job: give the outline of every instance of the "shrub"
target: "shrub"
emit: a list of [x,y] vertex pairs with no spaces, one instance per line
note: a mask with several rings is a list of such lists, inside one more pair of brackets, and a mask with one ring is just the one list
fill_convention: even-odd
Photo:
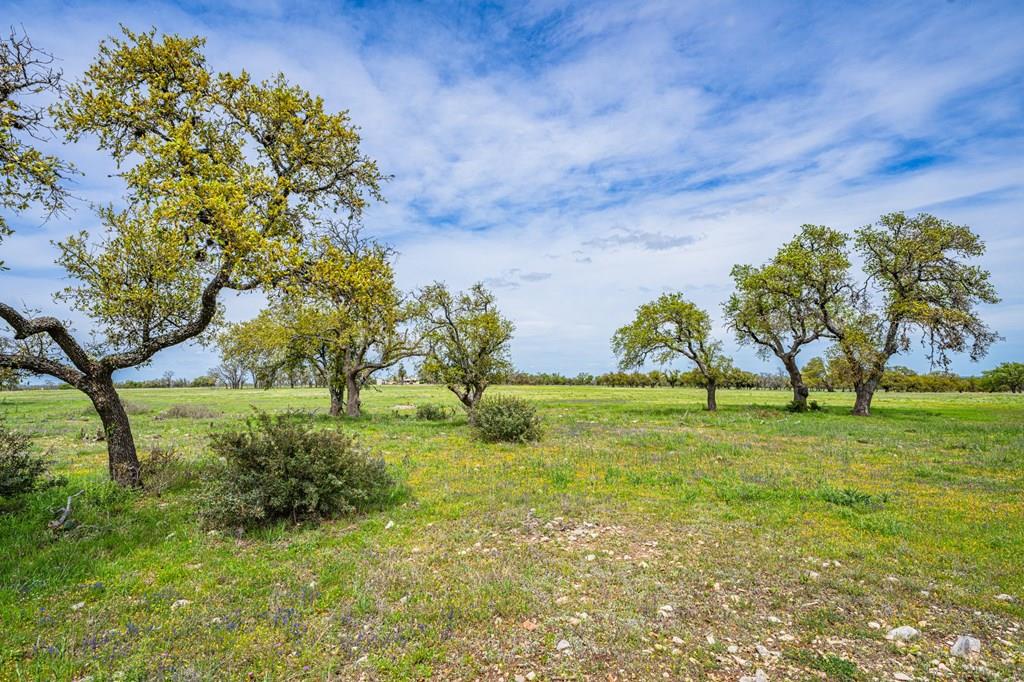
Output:
[[158,496],[167,491],[192,479],[192,470],[183,460],[179,452],[172,448],[163,448],[158,446],[139,457],[140,474],[145,490]]
[[416,415],[417,419],[432,421],[443,421],[448,419],[454,415],[454,411],[451,407],[432,403],[418,405],[416,409]]
[[382,459],[373,456],[351,436],[335,431],[313,431],[301,420],[290,414],[270,415],[260,412],[247,420],[244,428],[216,434],[212,437],[212,450],[224,461],[215,471],[203,495],[202,516],[208,525],[227,527],[248,527],[281,519],[294,521],[336,516],[369,509],[395,499],[396,486]]
[[477,407],[473,416],[473,424],[478,437],[487,442],[524,442],[540,440],[542,433],[542,424],[534,405],[528,401],[517,397],[498,395],[481,401]]
[[156,417],[158,419],[184,418],[189,419],[209,419],[216,418],[220,413],[204,405],[182,404],[175,404]]
[[31,441],[29,436],[9,429],[0,422],[0,498],[10,498],[39,489],[62,484],[64,479],[50,477],[49,472],[49,462],[43,458],[29,453]]
[[817,401],[811,400],[805,404],[795,401],[791,401],[787,404],[785,409],[789,412],[799,413],[811,411],[820,411],[821,408]]

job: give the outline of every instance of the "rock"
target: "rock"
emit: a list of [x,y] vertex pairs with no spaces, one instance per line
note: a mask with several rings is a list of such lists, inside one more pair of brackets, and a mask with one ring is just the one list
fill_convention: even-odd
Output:
[[514,677],[515,682],[526,682],[526,678],[525,675],[520,674],[516,674]]
[[1011,595],[1002,593],[995,596],[995,600],[1006,601],[1014,601],[1014,597]]
[[676,645],[680,645],[684,644],[684,642],[681,638],[677,636],[673,636],[671,641]]
[[727,646],[727,649],[728,653],[733,654],[737,654],[739,650],[738,646],[734,644]]
[[536,673],[532,671],[531,671],[527,673],[526,678],[526,679],[531,681],[535,679],[536,677]]
[[768,648],[761,644],[756,644],[755,648],[757,652],[762,659],[766,661],[771,659],[772,655]]
[[981,654],[981,644],[979,640],[971,636],[961,635],[957,639],[951,648],[951,654],[954,656],[965,658]]
[[914,678],[906,673],[898,672],[893,673],[893,678],[898,681],[903,682],[911,682]]
[[521,626],[528,631],[532,631],[536,630],[538,626],[536,622],[531,620],[526,620],[522,622]]
[[767,616],[767,621],[774,624],[778,624],[783,623],[781,619],[775,616]]
[[892,641],[910,641],[915,639],[920,636],[920,631],[913,627],[905,625],[890,630],[885,636],[886,639]]
[[71,608],[73,611],[77,611],[85,607],[85,602],[79,602],[72,605]]
[[557,651],[563,652],[571,648],[571,644],[567,640],[563,639],[557,643],[556,648]]
[[706,635],[706,640],[709,645],[715,645],[716,641],[715,637],[711,634]]
[[881,624],[879,622],[875,621],[869,621],[868,623],[868,627],[872,629],[876,629],[876,630],[881,628]]
[[394,521],[389,519],[385,526],[384,530],[389,530],[394,527],[395,524]]
[[596,559],[596,555],[594,554],[588,554],[586,557],[586,561],[591,562],[589,561],[593,561]]
[[768,682],[768,678],[766,673],[762,669],[758,668],[754,676],[742,676],[739,682]]
[[172,611],[185,607],[191,604],[191,601],[186,599],[179,599],[172,603],[171,608]]

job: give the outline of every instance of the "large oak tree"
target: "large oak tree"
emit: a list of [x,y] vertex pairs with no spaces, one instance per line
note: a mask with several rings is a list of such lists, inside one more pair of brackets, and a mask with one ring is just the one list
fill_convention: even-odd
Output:
[[852,292],[848,306],[838,309],[821,307],[827,335],[835,340],[836,349],[845,360],[856,395],[854,415],[869,415],[873,396],[892,357],[908,350],[914,337],[920,338],[931,363],[947,369],[952,352],[967,352],[972,360],[982,358],[999,336],[980,318],[978,304],[999,302],[988,271],[968,262],[983,255],[985,248],[981,239],[967,225],[958,225],[925,213],[910,217],[900,211],[881,216],[877,223],[855,230],[854,248],[862,260],[865,279]]
[[824,226],[804,225],[796,237],[782,247],[765,266],[736,265],[732,271],[736,289],[724,306],[726,320],[741,345],[755,345],[760,357],[776,356],[784,366],[794,393],[793,402],[796,409],[806,409],[809,392],[798,362],[798,355],[804,347],[822,338],[827,332],[823,311],[835,312],[844,307],[849,292],[848,275],[849,262],[844,249],[845,235]]
[[381,176],[375,164],[360,153],[358,133],[345,112],[331,113],[321,99],[287,82],[283,75],[258,83],[246,73],[216,73],[205,60],[202,38],[123,31],[121,36],[102,41],[97,58],[80,81],[69,87],[55,111],[57,125],[72,143],[90,135],[118,165],[124,188],[122,203],[96,211],[103,230],[99,238],[83,232],[59,243],[59,261],[74,282],[58,296],[90,318],[97,342],[80,343],[66,324],[52,316],[26,316],[0,302],[0,317],[10,326],[15,341],[45,336],[47,352],[29,353],[21,346],[0,352],[0,365],[55,377],[85,392],[100,415],[107,441],[110,477],[124,484],[139,485],[138,459],[129,421],[112,382],[115,371],[144,364],[161,350],[201,336],[217,317],[221,291],[271,288],[303,262],[304,244],[325,211],[359,215],[369,198],[378,196]]

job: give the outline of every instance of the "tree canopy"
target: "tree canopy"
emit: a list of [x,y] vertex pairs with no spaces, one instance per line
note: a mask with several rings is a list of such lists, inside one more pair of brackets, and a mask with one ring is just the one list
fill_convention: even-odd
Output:
[[805,409],[809,392],[801,373],[797,358],[804,347],[822,338],[827,330],[822,311],[838,312],[844,305],[848,288],[849,261],[844,250],[845,235],[826,226],[804,225],[796,237],[779,249],[773,259],[763,266],[736,265],[731,272],[736,289],[724,306],[726,320],[741,345],[754,345],[762,358],[774,356],[781,360],[789,376],[794,393],[794,405],[799,409]]
[[967,352],[973,361],[983,357],[999,336],[986,325],[977,309],[979,304],[999,302],[988,271],[967,262],[984,254],[985,247],[980,238],[966,225],[958,225],[925,213],[910,217],[901,211],[882,215],[877,223],[860,228],[855,232],[854,247],[863,262],[864,281],[852,290],[848,307],[837,311],[821,308],[828,333],[845,359],[857,394],[854,412],[861,415],[869,414],[871,399],[891,357],[909,349],[913,336],[919,337],[931,362],[943,368],[948,367],[951,352]]
[[433,283],[421,292],[420,299],[424,309],[424,336],[428,350],[421,369],[422,374],[444,385],[457,396],[471,418],[488,385],[500,381],[513,370],[509,354],[509,346],[514,330],[513,323],[499,314],[493,294],[480,283],[473,285],[467,292],[452,294],[443,283]]
[[0,354],[0,365],[53,376],[87,392],[104,422],[113,478],[126,483],[138,483],[138,466],[130,426],[112,385],[112,372],[146,363],[159,351],[203,334],[218,317],[218,296],[222,290],[272,289],[305,261],[308,241],[315,239],[325,212],[357,217],[370,199],[378,197],[382,176],[375,163],[359,151],[359,136],[346,112],[328,112],[322,99],[288,83],[283,75],[257,83],[246,73],[215,72],[204,57],[202,38],[137,33],[123,27],[121,35],[101,42],[97,57],[79,82],[71,84],[54,109],[57,125],[71,143],[92,135],[117,164],[124,191],[121,204],[101,207],[97,215],[104,232],[97,238],[84,231],[60,243],[59,261],[73,281],[58,297],[89,316],[98,339],[87,348],[74,339],[67,327],[54,317],[27,318],[7,304],[0,304],[0,317],[10,325],[17,339],[46,334],[61,352],[45,356],[17,352]]
[[687,300],[679,293],[667,293],[652,302],[641,305],[631,323],[618,329],[612,339],[613,350],[620,359],[620,369],[639,368],[649,360],[666,365],[681,355],[694,363],[707,389],[707,410],[717,410],[715,390],[732,368],[731,362],[722,352],[721,343],[711,339],[711,321],[706,312]]

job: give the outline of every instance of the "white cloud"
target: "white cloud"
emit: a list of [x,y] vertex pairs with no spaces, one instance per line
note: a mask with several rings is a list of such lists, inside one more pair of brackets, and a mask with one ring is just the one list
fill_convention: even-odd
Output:
[[[81,72],[102,35],[116,31],[116,23],[207,35],[210,59],[218,69],[246,68],[262,78],[279,70],[339,108],[347,108],[362,129],[364,147],[394,179],[385,189],[389,202],[371,209],[367,226],[400,249],[399,277],[408,288],[440,278],[459,288],[483,279],[499,289],[500,303],[517,324],[514,358],[529,370],[596,371],[612,367],[608,338],[642,301],[665,289],[681,289],[718,317],[733,263],[762,261],[805,221],[852,229],[890,210],[941,207],[941,215],[973,225],[992,247],[985,261],[1006,301],[988,315],[1007,338],[992,359],[1020,358],[1024,337],[1016,312],[1024,305],[1019,267],[1024,147],[1019,89],[1008,86],[1024,74],[1023,13],[1011,7],[951,4],[922,11],[919,6],[815,7],[798,16],[741,4],[692,5],[670,2],[564,4],[538,1],[507,11],[436,10],[417,4],[335,10],[265,2],[254,10],[213,5],[192,14],[170,5],[13,5],[8,13],[63,59],[68,76]],[[68,220],[20,227],[18,237],[1,246],[13,272],[0,274],[3,289],[28,287],[35,295],[58,288],[48,240],[94,223],[85,210]],[[93,202],[117,199],[109,163],[82,143],[67,151],[86,172],[79,193]],[[204,351],[170,350],[158,357],[149,374],[168,367],[212,365],[215,359]],[[882,171],[917,154],[943,156],[943,163],[923,164],[912,173]],[[252,313],[259,299],[226,300],[233,319]],[[750,351],[738,351],[740,364],[757,364]],[[964,360],[955,369],[974,371]]]

